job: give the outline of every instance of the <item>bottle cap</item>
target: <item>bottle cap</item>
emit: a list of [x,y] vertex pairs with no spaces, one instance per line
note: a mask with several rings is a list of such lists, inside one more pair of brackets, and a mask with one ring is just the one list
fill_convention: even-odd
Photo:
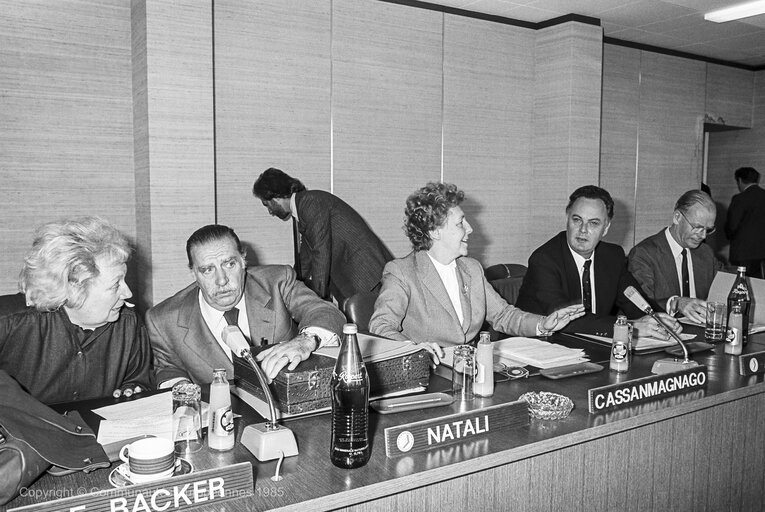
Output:
[[352,323],[345,323],[343,327],[343,334],[357,334],[358,330],[356,324]]
[[480,331],[479,336],[479,343],[491,343],[491,336],[489,331]]
[[737,269],[738,272],[745,272],[746,270],[746,266],[738,266]]

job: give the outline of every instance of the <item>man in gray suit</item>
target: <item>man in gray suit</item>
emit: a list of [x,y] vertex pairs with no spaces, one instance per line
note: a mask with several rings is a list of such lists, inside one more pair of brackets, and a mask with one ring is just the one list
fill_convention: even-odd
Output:
[[715,231],[716,206],[709,195],[700,190],[689,190],[676,201],[672,217],[672,224],[668,227],[642,241],[631,250],[628,257],[628,268],[640,284],[645,293],[672,314],[681,313],[692,320],[703,323],[705,319],[706,299],[715,274],[723,265],[715,257],[712,249],[703,241]]
[[[295,272],[289,266],[273,265],[245,268],[245,255],[238,237],[230,227],[219,225],[208,225],[191,234],[186,246],[189,266],[195,282],[148,311],[146,319],[150,341],[154,352],[156,381],[161,389],[189,379],[198,384],[210,384],[214,368],[226,368],[229,379],[233,377],[232,355],[222,338],[222,330],[228,325],[237,325],[255,351],[262,350],[255,357],[270,380],[284,367],[294,368],[320,346],[337,344],[337,333],[341,331],[345,319],[338,309],[319,298],[301,282],[296,280]],[[262,351],[263,344],[272,345]]]
[[394,257],[387,248],[355,210],[341,199],[327,192],[319,190],[306,190],[302,183],[278,169],[270,168],[260,175],[253,187],[253,194],[258,197],[271,215],[286,221],[292,217],[296,258],[295,267],[299,277],[322,298],[329,299],[331,294],[340,304],[355,293],[378,290],[384,265]]

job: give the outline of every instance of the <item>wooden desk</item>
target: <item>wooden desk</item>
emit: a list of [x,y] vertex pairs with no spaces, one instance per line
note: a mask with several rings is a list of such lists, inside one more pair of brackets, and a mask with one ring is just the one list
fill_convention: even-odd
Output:
[[[325,510],[343,508],[358,510],[500,510],[526,511],[597,510],[762,510],[765,493],[765,384],[762,376],[739,377],[737,357],[723,355],[722,345],[713,351],[693,355],[695,360],[708,366],[709,380],[705,389],[604,414],[588,414],[587,389],[650,374],[650,365],[664,353],[634,357],[631,371],[625,376],[602,372],[556,381],[536,377],[499,384],[493,398],[476,400],[473,407],[513,401],[525,392],[545,390],[565,394],[575,401],[575,409],[567,419],[550,422],[534,420],[526,427],[499,432],[434,451],[391,459],[385,456],[383,428],[457,411],[461,405],[389,415],[370,414],[374,437],[373,454],[368,466],[355,470],[340,470],[329,463],[329,415],[324,415],[285,422],[296,434],[301,454],[283,461],[283,481],[271,482],[276,462],[259,463],[239,444],[233,451],[217,454],[204,449],[191,458],[196,468],[204,469],[248,460],[253,462],[255,485],[252,496],[226,505],[226,510]],[[92,474],[54,478],[46,475],[32,486],[30,495],[16,499],[11,505],[17,506],[91,488],[108,488],[108,471],[101,470]],[[569,344],[586,346],[594,361],[606,360],[607,349],[567,338]],[[238,426],[261,420],[234,396],[236,409],[244,414]],[[765,335],[757,335],[744,352],[765,351]],[[436,375],[431,380],[432,391],[445,390],[451,385]]]

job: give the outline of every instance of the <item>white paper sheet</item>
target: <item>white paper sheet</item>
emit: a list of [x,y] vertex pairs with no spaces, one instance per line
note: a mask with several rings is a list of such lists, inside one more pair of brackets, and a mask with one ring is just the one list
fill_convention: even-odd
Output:
[[160,393],[147,397],[120,403],[92,410],[106,420],[133,420],[137,418],[142,418],[160,416],[172,417],[172,392],[168,392]]
[[173,440],[173,432],[172,415],[168,414],[164,416],[157,416],[140,418],[113,420],[102,420],[100,423],[97,440],[101,445],[105,445],[137,437],[142,435],[160,437]]

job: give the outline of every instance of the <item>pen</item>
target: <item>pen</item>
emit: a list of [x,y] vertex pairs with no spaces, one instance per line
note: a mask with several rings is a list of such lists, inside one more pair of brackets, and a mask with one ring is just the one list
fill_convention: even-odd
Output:
[[440,398],[429,398],[431,399],[420,400],[408,402],[396,403],[389,404],[385,407],[390,408],[405,406],[416,405],[428,403],[439,402],[443,400]]

